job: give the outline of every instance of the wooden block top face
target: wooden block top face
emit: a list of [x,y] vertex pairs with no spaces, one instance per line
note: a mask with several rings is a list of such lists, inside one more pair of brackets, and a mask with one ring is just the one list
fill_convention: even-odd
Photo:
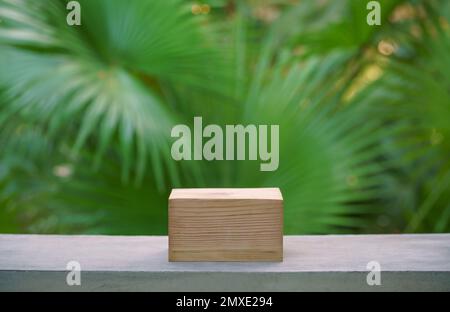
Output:
[[257,199],[278,200],[282,201],[283,199],[279,188],[214,188],[216,189],[208,188],[199,188],[195,189],[173,189],[168,200],[175,199],[245,199]]
[[282,261],[283,255],[283,202],[280,190],[272,187],[271,189],[181,189],[173,190],[169,198],[169,261]]

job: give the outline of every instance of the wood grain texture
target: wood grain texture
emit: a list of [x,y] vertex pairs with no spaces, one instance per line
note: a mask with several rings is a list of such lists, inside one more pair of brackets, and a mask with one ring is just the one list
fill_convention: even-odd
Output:
[[169,198],[169,261],[283,261],[283,201],[281,193],[278,188],[262,188],[260,189],[174,189]]

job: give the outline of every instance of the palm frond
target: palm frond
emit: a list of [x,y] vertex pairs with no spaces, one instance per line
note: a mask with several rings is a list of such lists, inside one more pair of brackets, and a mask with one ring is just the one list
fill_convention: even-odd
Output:
[[[123,160],[123,180],[127,181],[132,166],[135,170],[137,182],[142,181],[148,162],[160,188],[164,188],[164,168],[171,165],[164,160],[169,158],[168,145],[169,126],[176,124],[177,115],[167,104],[161,89],[169,84],[174,87],[187,86],[222,95],[227,87],[225,62],[219,57],[220,52],[208,42],[214,39],[204,36],[200,22],[189,15],[182,2],[177,0],[152,3],[141,1],[129,4],[122,1],[81,1],[83,16],[81,29],[75,30],[65,24],[65,8],[60,1],[32,4],[32,10],[22,10],[22,1],[12,0],[1,4],[0,15],[6,19],[0,37],[2,46],[0,60],[2,69],[0,83],[9,99],[8,106],[2,113],[2,120],[15,114],[27,114],[50,124],[50,133],[65,131],[74,142],[74,150],[79,151],[90,137],[96,140],[97,150],[96,163],[100,164],[105,152],[117,141]],[[167,168],[172,180],[177,184],[178,176],[173,169]],[[49,54],[41,53],[42,48],[53,52]],[[18,33],[27,34],[21,37]]]

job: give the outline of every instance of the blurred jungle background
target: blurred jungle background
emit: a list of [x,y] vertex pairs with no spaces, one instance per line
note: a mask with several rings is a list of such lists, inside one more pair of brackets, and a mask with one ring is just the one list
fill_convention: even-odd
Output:
[[[172,187],[281,187],[285,201],[285,234],[355,233],[450,232],[450,0],[381,0],[381,26],[368,26],[366,0],[262,0],[258,1],[206,0],[199,2],[175,0],[80,0],[82,26],[68,26],[66,0],[0,0],[0,233],[167,234],[167,199]],[[193,116],[202,116],[204,124],[278,124],[280,128],[280,165],[276,172],[259,172],[260,161],[172,161],[170,129],[177,124],[193,124]]]

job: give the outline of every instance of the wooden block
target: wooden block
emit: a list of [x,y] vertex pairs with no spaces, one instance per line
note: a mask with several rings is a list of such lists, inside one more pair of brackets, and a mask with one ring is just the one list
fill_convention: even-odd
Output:
[[260,188],[258,189],[173,189],[169,198],[169,261],[283,261],[283,200],[279,188]]

